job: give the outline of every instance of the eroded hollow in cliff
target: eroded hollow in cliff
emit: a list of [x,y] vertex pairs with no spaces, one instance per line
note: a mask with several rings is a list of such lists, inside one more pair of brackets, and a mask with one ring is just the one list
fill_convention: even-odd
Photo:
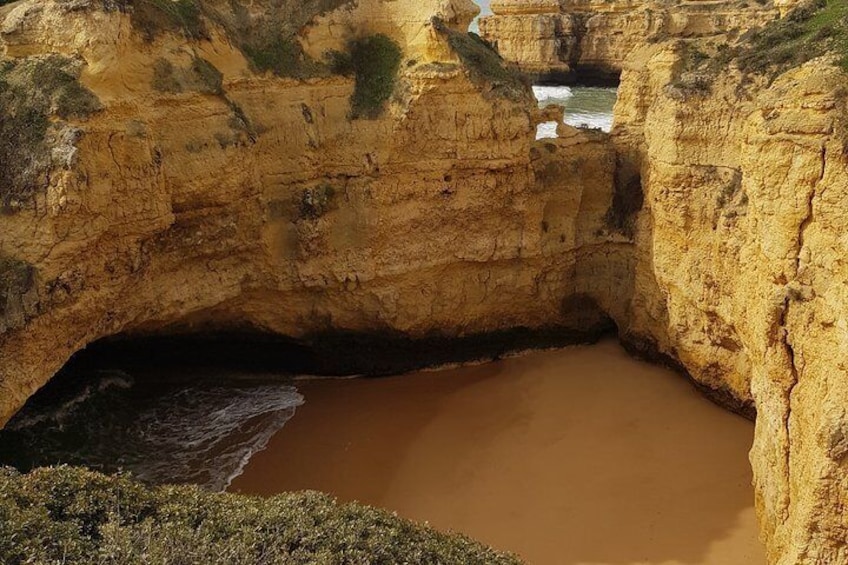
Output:
[[[111,338],[80,352],[46,389],[71,391],[62,403],[13,421],[0,446],[38,445],[53,461],[91,464],[108,471],[120,466],[154,482],[184,480],[248,493],[271,494],[284,490],[315,489],[394,510],[403,516],[465,533],[499,548],[517,552],[530,562],[628,563],[637,557],[644,563],[760,563],[746,453],[751,441],[751,424],[710,404],[674,373],[629,357],[611,338],[597,344],[532,352],[481,364],[374,379],[303,379],[301,373],[371,371],[379,374],[400,372],[399,367],[463,359],[502,357],[510,350],[563,345],[568,335],[552,329],[548,332],[515,331],[457,340],[434,338],[413,341],[399,336],[340,334],[294,340],[253,333]],[[614,329],[608,321],[595,318],[597,333]],[[45,402],[42,392],[30,402]]]

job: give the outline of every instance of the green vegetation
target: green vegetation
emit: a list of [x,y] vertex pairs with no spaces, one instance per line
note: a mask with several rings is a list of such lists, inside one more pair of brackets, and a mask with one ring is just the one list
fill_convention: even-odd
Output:
[[257,72],[270,72],[282,77],[305,78],[327,74],[328,67],[306,56],[296,36],[312,19],[321,14],[349,3],[354,0],[278,0],[264,7],[260,15],[254,15],[243,3],[233,0],[229,2],[210,2],[203,0],[110,0],[118,3],[120,9],[130,12],[133,25],[147,41],[152,41],[162,33],[178,33],[194,41],[210,39],[208,25],[212,24],[220,27],[232,43],[240,48]]
[[383,34],[379,34],[350,41],[347,53],[334,52],[329,54],[331,69],[337,73],[355,76],[355,88],[351,100],[351,112],[353,118],[375,118],[380,115],[393,92],[402,57],[401,49],[394,40]]
[[177,68],[168,59],[160,58],[154,62],[154,73],[152,85],[158,91],[176,94],[186,91],[192,91],[218,95],[223,95],[223,75],[212,63],[195,55],[189,68]]
[[196,40],[203,39],[209,39],[205,24],[201,16],[201,8],[196,0],[132,0],[131,21],[134,27],[141,32],[147,41],[153,41],[159,34],[167,32],[176,33],[183,33],[187,38]]
[[679,41],[680,62],[670,86],[676,94],[684,97],[709,94],[716,77],[733,63],[746,77],[765,76],[772,80],[785,71],[801,65],[810,60],[831,53],[837,57],[837,63],[848,72],[848,3],[843,0],[811,0],[796,8],[785,17],[771,22],[759,29],[749,31],[735,44],[718,45],[708,54],[698,48],[708,46],[703,42]]
[[530,87],[522,75],[512,68],[508,67],[504,60],[490,44],[476,34],[457,32],[446,26],[441,20],[434,18],[433,23],[435,30],[445,36],[451,48],[459,57],[462,62],[471,72],[472,78],[489,84],[494,92],[513,100],[522,100],[530,95]]
[[304,189],[301,196],[300,207],[300,218],[317,219],[333,208],[333,200],[336,194],[335,188],[328,184],[324,184],[316,187]]
[[776,74],[830,52],[837,54],[841,66],[848,71],[848,4],[843,0],[814,0],[795,9],[784,18],[770,23],[763,28],[752,32],[742,46],[733,53],[736,57],[740,70],[750,73],[761,74],[774,70]]
[[0,319],[5,313],[5,309],[10,297],[14,299],[28,292],[33,287],[35,276],[35,268],[30,264],[11,257],[0,255]]
[[138,565],[152,563],[221,565],[240,564],[393,564],[398,563],[489,564],[519,564],[515,557],[497,553],[462,536],[445,534],[405,521],[387,512],[355,504],[338,504],[326,495],[310,492],[284,494],[268,499],[227,494],[212,494],[191,486],[148,488],[124,476],[107,476],[75,467],[40,468],[23,476],[9,469],[0,469],[0,561],[6,565],[38,563]]
[[50,151],[46,140],[51,125],[50,112],[63,119],[82,119],[101,109],[101,104],[93,93],[82,86],[78,80],[78,72],[72,60],[58,55],[51,55],[0,62],[0,115],[4,116],[0,122],[0,210],[9,212],[24,205],[31,197],[35,190],[46,182],[46,172],[50,165]]
[[293,36],[285,36],[282,31],[276,30],[265,38],[255,42],[246,44],[242,49],[257,72],[269,72],[282,77],[305,78],[319,74],[322,70],[320,65],[305,56],[299,43]]

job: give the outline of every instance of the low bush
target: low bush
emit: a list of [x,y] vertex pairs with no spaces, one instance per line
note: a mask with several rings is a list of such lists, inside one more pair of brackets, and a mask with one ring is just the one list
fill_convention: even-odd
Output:
[[[355,78],[355,87],[351,102],[351,110],[353,118],[374,118],[380,115],[393,92],[402,56],[400,48],[394,40],[382,34],[378,34],[352,41],[349,46],[349,59],[347,72],[352,72]],[[343,62],[336,61],[336,71]]]
[[796,8],[782,19],[774,21],[760,29],[748,33],[733,52],[740,70],[752,74],[767,74],[773,77],[792,67],[798,66],[812,59],[831,52],[838,56],[840,65],[848,71],[848,4],[843,0],[813,0]]
[[260,72],[272,72],[278,76],[295,76],[300,74],[301,63],[303,56],[302,50],[298,43],[291,37],[285,37],[279,32],[266,39],[245,46],[244,51],[254,68]]
[[491,86],[493,91],[508,98],[515,100],[521,100],[530,95],[530,87],[528,82],[519,72],[508,66],[494,48],[486,41],[475,34],[458,32],[450,28],[437,18],[433,18],[433,25],[435,30],[445,36],[451,49],[456,53],[463,64],[471,73],[472,78],[486,83]]
[[131,20],[133,27],[141,32],[147,41],[153,41],[159,34],[167,32],[176,33],[183,33],[187,38],[196,40],[209,38],[208,34],[202,15],[200,6],[196,0],[134,0],[131,4]]
[[139,565],[153,563],[220,565],[243,564],[361,564],[430,563],[479,565],[519,564],[519,560],[509,555],[498,553],[462,536],[442,533],[404,520],[384,511],[355,504],[338,504],[329,496],[312,492],[288,493],[266,499],[229,494],[212,494],[195,487],[145,487],[125,476],[107,476],[76,467],[39,468],[23,476],[10,469],[0,469],[0,562],[9,565],[39,563]]

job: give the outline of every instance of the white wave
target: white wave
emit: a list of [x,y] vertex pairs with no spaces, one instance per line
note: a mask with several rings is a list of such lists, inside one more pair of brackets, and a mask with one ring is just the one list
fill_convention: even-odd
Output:
[[570,87],[566,86],[546,86],[534,85],[532,88],[538,102],[553,104],[559,101],[564,101],[573,96],[573,93]]
[[138,428],[146,450],[150,450],[151,457],[127,466],[141,479],[154,483],[171,482],[193,482],[215,491],[225,490],[234,478],[240,475],[252,456],[265,448],[269,440],[294,415],[296,407],[303,404],[304,398],[292,386],[266,385],[249,388],[237,388],[184,389],[162,399],[150,410],[139,415]]
[[544,122],[537,125],[536,139],[542,139],[557,138],[557,127],[558,125],[556,121],[550,121],[548,122]]

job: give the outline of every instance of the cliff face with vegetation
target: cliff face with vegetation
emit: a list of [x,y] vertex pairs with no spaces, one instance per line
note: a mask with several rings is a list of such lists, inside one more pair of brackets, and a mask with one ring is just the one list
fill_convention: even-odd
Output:
[[478,9],[469,2],[361,1],[300,5],[269,12],[231,12],[230,4],[151,1],[124,7],[82,2],[27,0],[2,8],[4,104],[16,121],[6,151],[29,158],[3,177],[0,367],[0,421],[4,421],[76,352],[99,338],[120,334],[231,331],[259,331],[299,338],[334,332],[452,338],[515,328],[550,329],[584,335],[607,326],[593,302],[574,295],[584,265],[593,262],[598,243],[610,237],[602,230],[612,190],[613,149],[590,133],[534,145],[535,110],[531,92],[485,44],[463,32]]
[[767,22],[777,16],[778,10],[765,1],[661,0],[646,2],[639,0],[493,0],[491,4],[494,15],[481,19],[480,35],[495,45],[504,58],[515,63],[524,71],[543,80],[563,81],[612,80],[618,77],[628,54],[638,47],[663,41],[672,37],[688,38],[718,35],[730,30],[744,30]]
[[[680,365],[713,398],[744,413],[757,409],[757,433],[751,456],[764,541],[772,563],[843,563],[847,524],[842,509],[848,490],[845,466],[848,387],[841,361],[846,328],[843,212],[848,191],[846,168],[845,7],[834,0],[796,11],[758,31],[718,33],[703,5],[666,13],[682,37],[647,42],[641,23],[594,52],[623,73],[613,136],[561,127],[559,139],[534,141],[534,124],[543,119],[528,88],[484,42],[463,32],[477,9],[467,1],[360,0],[238,8],[228,3],[145,0],[126,5],[62,0],[26,0],[0,8],[0,101],[6,118],[0,126],[0,421],[5,421],[77,351],[104,336],[253,331],[304,339],[340,332],[421,340],[463,338],[519,329],[580,339],[615,325],[630,348]],[[766,5],[738,16],[744,28],[778,12]],[[546,2],[509,3],[516,17],[537,16]]]
[[[848,376],[843,361],[848,304],[845,294],[845,200],[848,196],[848,112],[845,97],[848,11],[843,2],[821,1],[806,9],[799,9],[738,41],[720,37],[711,40],[669,42],[639,49],[626,61],[616,113],[615,143],[641,173],[645,205],[639,216],[636,240],[641,260],[649,263],[659,291],[644,295],[649,308],[634,312],[633,323],[702,383],[722,383],[740,400],[749,393],[757,408],[756,437],[750,457],[755,477],[756,504],[770,563],[847,563],[848,521],[842,508],[848,496],[845,429]],[[645,312],[662,311],[662,324]]]

